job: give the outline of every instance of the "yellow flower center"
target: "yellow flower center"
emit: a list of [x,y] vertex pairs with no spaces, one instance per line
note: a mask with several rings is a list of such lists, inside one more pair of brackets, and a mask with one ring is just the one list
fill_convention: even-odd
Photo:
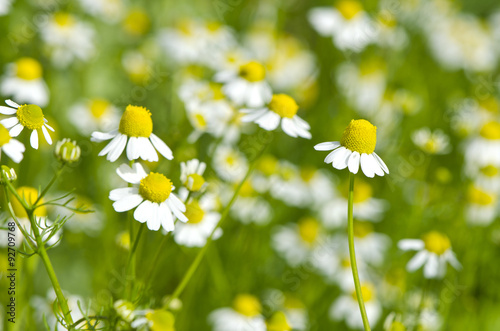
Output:
[[194,125],[197,128],[202,129],[206,128],[207,124],[205,119],[203,115],[199,113],[197,113],[193,115]]
[[391,325],[389,329],[389,331],[406,331],[406,328],[402,323],[398,321],[394,321]]
[[233,306],[236,311],[241,314],[248,317],[253,317],[259,315],[261,312],[262,307],[259,301],[255,296],[247,294],[240,294],[234,299]]
[[357,1],[351,0],[342,0],[338,2],[337,1],[336,7],[337,9],[342,15],[345,19],[349,20],[355,17],[359,12],[363,11],[363,7],[361,3]]
[[429,153],[432,154],[436,153],[438,150],[439,146],[436,139],[433,137],[431,137],[428,141],[427,140],[423,146],[423,149]]
[[285,94],[274,94],[268,106],[270,110],[276,113],[282,117],[291,118],[295,116],[297,112],[299,107],[293,98]]
[[90,103],[90,110],[92,114],[92,116],[98,119],[102,117],[106,112],[110,104],[107,100],[101,99],[92,99]]
[[185,215],[188,219],[188,222],[192,224],[196,224],[200,223],[203,219],[205,214],[204,210],[200,207],[199,202],[195,200],[191,201],[188,205],[187,203]]
[[217,32],[221,27],[222,26],[221,23],[216,21],[211,21],[213,22],[208,22],[206,25],[207,30],[211,32]]
[[371,223],[367,222],[355,222],[354,227],[354,236],[358,238],[364,238],[370,234],[373,233],[373,226]]
[[[38,190],[32,187],[23,186],[16,189],[19,196],[26,201],[29,206],[33,205],[38,197]],[[28,216],[25,210],[19,201],[12,194],[10,199],[14,213],[18,217],[23,218],[27,218]],[[35,210],[34,215],[38,217],[42,217],[47,215],[47,211],[44,205]],[[43,199],[39,202],[43,203]]]
[[423,236],[423,240],[425,245],[425,249],[430,252],[440,255],[444,254],[451,246],[450,241],[447,236],[436,231],[431,231]]
[[16,61],[15,65],[16,73],[16,77],[26,80],[33,80],[38,79],[42,77],[42,67],[40,63],[36,60],[32,58],[24,57]]
[[264,80],[266,74],[264,66],[258,62],[254,61],[251,61],[244,65],[240,66],[239,71],[239,76],[245,79],[250,82],[256,82]]
[[481,173],[485,176],[490,177],[494,177],[498,175],[499,173],[499,169],[493,165],[487,165],[489,166],[482,167],[480,170]]
[[495,121],[492,121],[487,123],[481,128],[480,133],[481,136],[489,140],[500,140],[500,123]]
[[75,20],[73,16],[67,13],[62,12],[58,12],[54,14],[54,22],[61,27],[70,27],[74,25],[75,24]]
[[361,119],[359,120],[352,120],[344,131],[340,141],[341,145],[350,150],[354,152],[355,151],[361,154],[363,153],[370,154],[374,152],[376,144],[376,127],[366,120]]
[[311,181],[316,173],[316,168],[315,168],[311,166],[305,166],[300,169],[300,175],[303,181],[307,183]]
[[308,217],[301,220],[298,225],[299,229],[299,234],[302,240],[307,243],[309,244],[313,244],[316,240],[320,231],[320,225],[318,221],[311,217]]
[[130,248],[130,236],[129,232],[125,231],[124,231],[120,233],[119,233],[116,238],[116,241],[119,246],[127,250],[131,249]]
[[288,331],[292,330],[291,326],[290,326],[284,313],[280,311],[275,313],[274,313],[270,319],[267,323],[267,331]]
[[200,190],[204,184],[205,183],[205,179],[200,175],[196,173],[193,173],[188,176],[186,181],[184,184],[189,190],[195,192]]
[[31,130],[39,129],[43,126],[44,122],[44,116],[41,108],[36,105],[31,104],[27,105],[23,105],[18,108],[16,115],[21,125]]
[[151,135],[153,128],[153,124],[150,111],[143,107],[129,105],[126,109],[121,118],[119,125],[119,132],[130,137],[148,137]]
[[479,102],[478,102],[480,107],[492,113],[498,113],[500,106],[499,108],[499,103],[496,97],[491,96],[483,100],[479,100]]
[[341,264],[342,268],[347,269],[349,268],[350,270],[351,266],[350,260],[349,258],[345,258],[341,260]]
[[142,35],[147,32],[150,26],[150,21],[148,15],[144,11],[137,9],[130,11],[125,19],[124,23],[124,27],[126,31],[133,35],[138,35],[136,36]]
[[246,180],[243,184],[240,190],[239,195],[239,196],[244,197],[250,197],[255,196],[255,191],[250,180]]
[[491,205],[494,201],[494,197],[493,195],[486,192],[475,187],[470,187],[468,193],[468,202],[480,205],[485,206]]
[[265,175],[268,176],[272,176],[270,175],[277,173],[278,161],[274,156],[268,154],[263,156],[259,159],[257,166],[257,169]]
[[165,310],[158,309],[153,311],[146,313],[145,317],[149,322],[151,331],[174,331],[174,324],[175,320],[173,314]]
[[0,125],[0,147],[6,144],[10,141],[11,137],[8,130],[1,124]]
[[210,89],[212,92],[212,98],[215,100],[221,100],[225,98],[224,94],[222,91],[222,84],[217,83],[213,82],[210,82]]
[[173,186],[171,181],[166,177],[162,174],[152,172],[140,181],[139,189],[139,193],[143,198],[153,202],[159,203],[163,202],[170,196]]
[[[361,291],[363,299],[366,302],[368,302],[374,299],[375,297],[375,290],[372,284],[362,284],[361,287]],[[356,292],[354,290],[351,294],[355,301],[356,300],[357,300]]]

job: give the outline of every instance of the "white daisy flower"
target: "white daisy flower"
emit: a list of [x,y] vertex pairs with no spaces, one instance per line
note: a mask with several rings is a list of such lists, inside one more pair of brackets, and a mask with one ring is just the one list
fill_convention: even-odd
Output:
[[129,160],[141,159],[152,162],[158,161],[158,155],[156,150],[167,159],[172,160],[173,156],[171,149],[157,136],[152,133],[153,129],[153,124],[150,111],[144,107],[128,105],[121,118],[118,129],[105,134],[97,131],[92,133],[91,141],[98,142],[106,141],[111,139],[111,141],[99,154],[99,156],[107,155],[107,160],[115,162],[126,148],[126,153]]
[[49,100],[49,91],[47,86],[42,77],[43,69],[40,63],[35,59],[27,57],[22,57],[15,62],[7,65],[6,75],[1,79],[0,90],[2,94],[12,96],[12,98],[21,102],[31,103],[39,105],[42,107],[46,106]]
[[51,53],[51,58],[54,65],[61,67],[65,67],[77,59],[86,61],[94,54],[95,48],[93,43],[94,31],[88,24],[78,21],[73,15],[62,12],[57,12],[47,22],[40,27],[42,38],[48,47]]
[[[359,309],[359,305],[357,300],[356,293],[353,288],[352,293],[346,293],[340,296],[332,305],[329,312],[330,317],[334,320],[344,320],[347,325],[352,329],[363,329],[363,321]],[[366,282],[361,284],[361,290],[365,305],[367,317],[371,325],[375,326],[380,318],[382,313],[382,306],[376,296],[375,286],[370,283]]]
[[272,97],[272,91],[269,85],[266,81],[266,69],[262,64],[256,61],[252,61],[240,66],[238,70],[233,70],[221,71],[215,75],[215,80],[224,83],[223,90],[224,94],[238,106],[261,107],[270,101]]
[[438,129],[432,132],[428,127],[424,127],[413,132],[411,137],[414,144],[424,151],[430,154],[446,154],[450,152],[451,148],[449,137],[441,130]]
[[467,144],[465,150],[465,158],[467,162],[471,162],[480,167],[491,165],[500,166],[500,148],[500,121],[493,121],[486,122],[480,129],[479,136],[471,139]]
[[500,166],[496,166],[491,164],[480,167],[477,167],[469,162],[466,166],[466,172],[468,176],[472,179],[477,186],[487,191],[498,194],[500,193]]
[[30,144],[34,149],[38,149],[39,144],[38,135],[40,128],[48,144],[52,144],[52,140],[47,129],[54,131],[52,127],[47,124],[47,121],[43,114],[42,110],[39,106],[32,104],[19,105],[11,100],[6,100],[5,103],[11,107],[0,106],[0,113],[6,115],[15,115],[2,120],[0,122],[5,128],[10,129],[9,133],[11,137],[17,137],[25,127],[30,130],[32,130],[30,137]]
[[218,175],[222,179],[229,182],[238,182],[242,180],[246,173],[248,169],[248,163],[243,153],[229,146],[221,145],[223,146],[218,146],[214,154],[213,162],[213,166],[215,171]]
[[309,206],[313,203],[312,196],[307,185],[302,178],[300,169],[295,165],[287,161],[280,161],[278,164],[278,170],[270,177],[270,192],[272,197],[282,201],[290,206],[305,207]]
[[[212,200],[203,196],[199,201],[193,200],[187,203],[185,215],[188,219],[187,223],[177,225],[174,232],[174,239],[177,244],[189,247],[203,247],[214,229],[218,224],[221,217],[220,213],[214,211],[214,204]],[[211,239],[216,240],[222,235],[222,229],[218,228]]]
[[457,270],[461,269],[461,266],[451,248],[451,243],[447,236],[436,231],[432,231],[425,234],[422,239],[408,239],[400,240],[398,244],[398,248],[404,251],[412,250],[419,251],[408,263],[406,267],[409,272],[413,272],[423,266],[424,268],[424,277],[429,279],[434,278],[443,278],[446,273],[446,268],[448,263]]
[[184,203],[172,192],[175,188],[170,180],[162,174],[151,172],[147,174],[142,166],[138,163],[133,163],[132,168],[123,163],[117,170],[117,174],[128,183],[136,185],[135,186],[115,189],[110,192],[109,198],[114,201],[113,208],[118,212],[124,212],[136,208],[134,212],[134,218],[141,223],[146,223],[149,230],[158,231],[161,225],[166,232],[174,230],[174,217],[183,222],[188,222],[187,217],[183,214],[186,210]]
[[195,192],[199,191],[206,187],[207,185],[203,176],[203,174],[206,168],[206,163],[201,162],[197,159],[193,159],[186,162],[181,162],[181,174],[180,179],[184,186],[189,190]]
[[69,109],[68,116],[72,124],[84,135],[88,135],[95,131],[109,131],[116,127],[120,120],[120,116],[117,108],[108,101],[100,98],[91,99],[83,101],[76,104]]
[[247,114],[240,119],[244,122],[254,122],[264,129],[270,131],[275,130],[281,123],[281,127],[286,134],[292,137],[302,137],[307,139],[311,139],[310,128],[309,124],[296,115],[299,107],[293,98],[285,94],[276,94],[272,96],[271,100],[266,107],[255,109],[242,109],[241,112]]
[[25,150],[24,144],[13,138],[11,136],[8,130],[0,123],[0,158],[2,151],[10,157],[15,163],[19,163],[23,158],[23,154]]
[[[243,184],[240,190],[238,197],[231,208],[230,212],[232,217],[240,221],[241,223],[246,224],[254,223],[260,225],[264,225],[270,222],[272,213],[272,208],[268,201],[261,197],[253,186],[252,182],[249,178]],[[235,190],[229,190],[232,192]]]
[[258,299],[252,295],[246,294],[240,294],[235,298],[232,308],[221,308],[214,311],[208,317],[209,321],[213,326],[213,331],[266,331],[267,329],[265,321],[262,315],[261,316],[262,307]]
[[346,129],[345,129],[340,141],[326,142],[315,145],[315,149],[319,151],[328,151],[333,150],[325,159],[325,163],[331,163],[333,167],[340,170],[348,168],[351,173],[356,174],[360,166],[364,174],[372,179],[375,175],[384,176],[384,172],[388,174],[389,170],[381,158],[374,152],[376,144],[376,127],[366,120],[361,119],[359,120],[352,120]]
[[326,7],[314,8],[309,12],[308,17],[310,23],[318,33],[324,36],[332,37],[334,45],[341,50],[348,50],[358,52],[362,51],[368,45],[377,41],[377,30],[373,29],[373,24],[367,13],[365,12],[361,3],[354,0],[341,0],[336,3],[335,8]]
[[494,221],[498,214],[498,199],[497,195],[474,186],[471,186],[467,193],[467,202],[465,206],[465,214],[467,223],[476,226],[488,226]]
[[94,16],[99,17],[106,23],[114,23],[118,21],[123,15],[124,11],[124,4],[122,0],[79,0],[81,7],[88,13]]

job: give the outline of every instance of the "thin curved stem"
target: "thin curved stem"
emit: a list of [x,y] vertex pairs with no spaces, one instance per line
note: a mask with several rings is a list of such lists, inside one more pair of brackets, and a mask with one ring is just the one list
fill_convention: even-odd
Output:
[[365,331],[371,331],[366,311],[362,294],[362,291],[359,279],[358,270],[356,261],[354,241],[354,228],[353,215],[354,177],[353,173],[349,172],[349,177],[350,185],[349,183],[348,204],[348,236],[349,248],[350,262],[352,270],[355,287],[355,291],[361,314]]

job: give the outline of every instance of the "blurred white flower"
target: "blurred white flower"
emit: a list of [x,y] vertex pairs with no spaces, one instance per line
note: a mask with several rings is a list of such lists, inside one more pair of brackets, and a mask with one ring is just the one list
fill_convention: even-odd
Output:
[[239,294],[234,300],[232,308],[221,308],[214,311],[209,315],[208,320],[213,326],[213,331],[266,331],[267,329],[264,318],[261,314],[262,308],[261,304],[257,298],[248,294]]
[[25,151],[25,145],[20,142],[16,139],[12,138],[8,130],[0,123],[0,158],[1,156],[1,152],[3,152],[16,163],[19,163],[23,158],[23,154]]
[[433,154],[448,154],[451,150],[450,139],[443,131],[439,129],[432,131],[428,128],[424,127],[413,132],[411,136],[413,143],[426,153]]
[[232,183],[241,181],[245,175],[248,169],[248,163],[244,155],[244,154],[232,147],[224,145],[220,145],[222,146],[218,146],[214,153],[213,163],[213,167],[217,174],[224,180]]
[[193,159],[186,162],[181,162],[181,174],[180,179],[184,186],[189,190],[194,192],[199,191],[206,187],[207,185],[204,178],[203,179],[203,174],[206,168],[206,163],[201,162],[197,159]]
[[108,100],[100,98],[91,99],[82,101],[72,106],[69,110],[68,117],[71,122],[78,130],[83,135],[88,135],[95,131],[107,131],[111,130],[117,126],[120,120],[120,116],[117,108],[108,101]]

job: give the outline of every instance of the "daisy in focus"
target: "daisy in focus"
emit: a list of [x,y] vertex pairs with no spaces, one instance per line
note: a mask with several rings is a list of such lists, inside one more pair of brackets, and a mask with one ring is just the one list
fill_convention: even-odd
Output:
[[232,308],[221,308],[214,311],[209,315],[209,321],[213,326],[213,331],[265,331],[267,330],[264,318],[261,314],[262,310],[261,304],[255,296],[247,294],[239,294],[234,300]]
[[446,154],[450,152],[451,148],[449,138],[446,134],[440,130],[431,131],[429,128],[422,128],[412,133],[411,138],[415,145],[425,152],[431,154]]
[[408,262],[406,269],[410,272],[412,272],[424,266],[424,277],[429,279],[436,278],[442,278],[445,276],[447,268],[447,264],[449,264],[457,270],[461,269],[461,265],[458,261],[454,253],[451,248],[451,243],[448,237],[445,235],[436,231],[431,231],[423,236],[422,239],[406,239],[398,241],[398,248],[404,251],[414,250],[419,252]]
[[30,136],[30,144],[34,149],[38,149],[39,144],[38,131],[41,130],[48,144],[52,144],[52,140],[47,129],[54,131],[52,127],[47,124],[47,120],[44,116],[42,109],[39,106],[32,104],[19,105],[11,100],[5,100],[6,104],[10,107],[0,106],[0,113],[4,115],[15,115],[2,120],[0,122],[5,128],[10,129],[9,133],[11,137],[16,137],[26,128],[33,131]]
[[121,118],[118,129],[107,133],[97,131],[92,133],[91,141],[98,142],[112,140],[99,154],[99,156],[107,155],[107,160],[115,162],[126,148],[126,152],[128,160],[134,160],[140,158],[146,161],[154,162],[158,161],[158,156],[157,151],[170,161],[174,158],[171,150],[159,137],[152,133],[153,129],[153,124],[150,111],[144,107],[128,105]]
[[0,125],[0,158],[1,156],[1,152],[3,152],[16,163],[19,163],[23,158],[23,154],[25,150],[25,146],[20,142],[16,139],[12,138],[8,130],[1,124]]
[[272,90],[266,80],[266,69],[262,64],[256,61],[251,61],[242,65],[236,70],[221,71],[215,75],[215,81],[224,83],[223,90],[224,94],[238,106],[246,105],[248,107],[262,107],[272,99]]
[[183,222],[187,222],[188,218],[182,213],[186,212],[186,208],[184,204],[173,192],[175,188],[170,180],[162,174],[151,172],[148,174],[139,163],[133,163],[132,168],[123,163],[117,170],[117,174],[125,181],[136,186],[115,189],[110,192],[109,196],[110,200],[114,201],[113,208],[118,212],[123,212],[136,208],[134,212],[134,218],[141,223],[147,223],[148,229],[155,231],[159,230],[161,225],[166,232],[174,230],[174,217]]
[[27,57],[22,57],[15,62],[7,65],[6,74],[2,79],[0,87],[1,94],[12,96],[12,98],[21,102],[31,103],[39,105],[42,107],[46,106],[49,100],[49,90],[42,76],[43,72],[43,69],[40,63],[35,59]]
[[314,148],[319,151],[328,151],[332,150],[325,159],[325,163],[331,163],[333,167],[340,170],[348,168],[351,173],[356,174],[361,166],[363,173],[368,177],[373,178],[375,175],[384,176],[384,172],[388,174],[389,170],[381,158],[374,152],[376,144],[376,127],[366,120],[361,119],[359,120],[352,120],[346,129],[345,129],[340,141],[326,142],[315,145]]
[[300,137],[310,139],[311,135],[309,131],[310,127],[309,124],[296,115],[299,107],[293,98],[285,94],[276,94],[272,96],[271,100],[266,107],[255,109],[241,109],[242,113],[247,114],[240,119],[244,122],[254,122],[267,131],[274,131],[281,123],[281,127],[286,134],[292,137]]

